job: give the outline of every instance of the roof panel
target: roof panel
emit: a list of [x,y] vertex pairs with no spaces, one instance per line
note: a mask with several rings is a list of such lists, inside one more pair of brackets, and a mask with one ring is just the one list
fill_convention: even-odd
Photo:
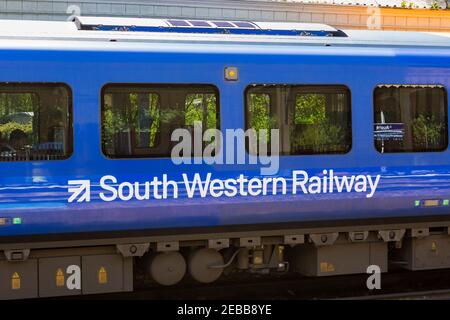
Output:
[[[76,17],[75,22],[79,30],[124,31],[157,32],[203,33],[251,34],[256,35],[272,35],[299,36],[328,36],[341,37],[346,35],[334,28],[325,24],[273,22],[257,22],[235,21],[201,21],[177,19],[170,19],[166,20],[156,19],[130,18]],[[195,24],[200,24],[201,26]]]
[[212,21],[212,23],[216,26],[220,28],[235,28],[235,27],[232,23],[225,21]]
[[207,21],[197,20],[189,20],[189,23],[196,27],[211,27],[211,26]]
[[190,27],[191,25],[191,24],[184,20],[180,20],[171,19],[169,20],[166,21],[172,26],[179,27]]
[[254,29],[257,27],[250,22],[237,22],[233,21],[232,23],[238,27],[241,28],[245,28]]
[[112,26],[116,26],[120,25],[125,26],[148,27],[168,27],[166,20],[160,19],[131,18],[107,17],[99,17],[83,16],[75,17],[75,22],[84,25],[95,25]]

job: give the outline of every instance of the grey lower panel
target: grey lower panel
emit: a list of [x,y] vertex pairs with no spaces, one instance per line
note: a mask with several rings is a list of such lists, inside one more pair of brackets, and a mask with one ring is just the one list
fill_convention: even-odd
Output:
[[124,258],[121,254],[116,254],[114,248],[95,248],[44,250],[32,253],[31,257],[25,261],[14,261],[0,260],[0,299],[20,299],[42,297],[49,297],[129,291],[133,291],[133,257]]
[[403,265],[406,269],[413,270],[423,270],[445,268],[450,268],[450,236],[446,233],[444,234],[433,234],[426,237],[405,237],[402,248],[395,251],[395,259]]
[[125,291],[125,279],[124,277],[125,271],[129,272],[129,262],[133,258],[123,258],[119,255],[95,255],[91,256],[84,256],[82,259],[83,271],[82,275],[83,291],[84,294],[91,294],[115,292]]
[[[74,256],[72,257],[65,257],[45,258],[39,259],[39,297],[46,297],[57,296],[76,295],[81,294],[81,288],[77,288],[75,281],[76,279],[72,280],[72,277],[77,277],[76,273],[81,261],[80,256]],[[68,281],[75,284],[72,286],[68,285]]]
[[38,296],[38,263],[36,259],[30,259],[24,262],[9,262],[5,260],[0,261],[0,299],[4,300],[7,299],[19,299],[34,298]]
[[337,244],[326,246],[316,246],[313,244],[308,244],[296,247],[291,254],[292,256],[293,270],[308,276],[325,276],[351,274],[362,273],[366,273],[368,267],[372,265],[378,266],[382,272],[386,272],[388,268],[388,250],[387,243],[383,242],[363,242],[359,243],[351,243]]

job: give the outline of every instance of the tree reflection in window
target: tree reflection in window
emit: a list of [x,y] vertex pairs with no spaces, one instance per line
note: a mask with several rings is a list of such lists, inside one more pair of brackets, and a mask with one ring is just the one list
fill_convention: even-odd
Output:
[[206,89],[201,87],[182,85],[161,86],[151,87],[141,86],[133,87],[117,85],[112,85],[104,90],[102,118],[103,136],[103,150],[106,155],[113,158],[132,157],[169,157],[174,143],[170,140],[173,130],[184,128],[193,132],[195,123],[202,124],[202,131],[218,128],[218,114],[217,95],[214,88],[206,85]]
[[71,101],[69,89],[65,85],[27,84],[19,84],[9,83],[0,86],[0,161],[20,161],[53,160],[64,159],[71,155],[72,149]]
[[[279,138],[280,154],[289,155],[347,153],[351,147],[351,118],[350,93],[347,88],[338,86],[322,86],[268,85],[252,85],[247,91],[247,102],[246,109],[247,129],[252,128],[257,131],[262,130],[279,129]],[[270,135],[266,138],[270,142]]]
[[[381,85],[376,88],[374,95],[374,123],[379,126],[375,135],[375,146],[378,151],[382,153],[405,152],[424,152],[441,151],[447,148],[448,143],[447,106],[447,92],[442,86],[398,85]],[[380,128],[385,130],[380,132]]]

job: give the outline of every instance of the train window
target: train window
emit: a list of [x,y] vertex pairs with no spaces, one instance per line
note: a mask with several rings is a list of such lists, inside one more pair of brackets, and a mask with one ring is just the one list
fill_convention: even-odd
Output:
[[[352,141],[351,132],[351,115],[350,92],[345,86],[305,86],[283,85],[253,85],[246,90],[246,129],[253,128],[258,132],[258,138],[262,138],[258,131],[265,128],[268,132],[272,129],[279,129],[279,146],[280,154],[285,155],[332,154],[347,153],[351,148]],[[271,144],[270,135],[267,135],[268,143]],[[246,146],[250,149],[257,150],[255,145],[252,149]]]
[[56,160],[67,159],[72,153],[72,141],[71,92],[67,85],[57,84],[15,83],[2,83],[0,87],[0,161],[23,161]]
[[409,152],[424,152],[441,151],[447,148],[448,142],[447,97],[446,90],[440,86],[411,86],[385,85],[376,87],[374,95],[374,141],[377,150],[382,153]]
[[195,125],[201,125],[202,131],[219,128],[218,92],[215,87],[208,85],[120,85],[106,85],[103,90],[102,117],[102,145],[104,154],[110,158],[168,157],[170,157],[173,146],[177,143],[171,141],[172,132],[176,129],[183,128],[193,131]]
[[270,115],[270,108],[271,102],[270,95],[266,93],[250,93],[247,98],[248,100],[248,108],[247,112],[248,118],[247,120],[249,128],[252,128],[258,132],[257,139],[260,137],[259,132],[260,130],[265,129],[267,133],[265,137],[266,141],[270,144],[270,136],[269,132],[272,128],[276,127],[276,119]]

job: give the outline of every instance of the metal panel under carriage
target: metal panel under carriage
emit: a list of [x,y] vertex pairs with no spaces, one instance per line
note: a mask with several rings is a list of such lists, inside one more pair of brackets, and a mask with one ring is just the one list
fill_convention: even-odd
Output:
[[82,256],[82,263],[83,269],[82,274],[83,294],[91,294],[126,291],[132,291],[132,279],[128,279],[130,274],[132,274],[132,258],[124,258],[119,255],[94,255],[90,256]]
[[0,260],[0,299],[4,300],[9,299],[19,299],[34,298],[38,296],[38,265],[36,259],[29,259],[26,261],[20,261],[10,262],[6,260]]
[[39,296],[42,297],[61,296],[66,295],[76,295],[81,294],[81,288],[72,287],[67,284],[73,271],[69,270],[73,266],[80,266],[80,256],[73,256],[71,257],[66,257],[44,258],[39,259]]
[[405,268],[411,270],[424,270],[435,269],[450,268],[450,237],[448,234],[447,230],[433,234],[434,233],[426,229],[420,234],[414,230],[413,230],[409,236],[405,237],[402,248],[394,252],[396,260]]
[[373,265],[379,266],[381,272],[386,272],[388,268],[388,247],[386,242],[374,240],[366,240],[359,242],[351,242],[341,235],[335,242],[323,245],[319,245],[312,243],[297,246],[291,253],[293,270],[308,276],[325,276],[351,274],[362,273],[366,273],[368,266]]
[[116,248],[111,246],[103,247],[69,248],[63,249],[37,250],[30,253],[30,250],[10,250],[4,252],[6,258],[0,258],[0,300],[11,299],[21,299],[43,297],[49,297],[129,291],[133,291],[133,257],[124,257],[116,252]]

